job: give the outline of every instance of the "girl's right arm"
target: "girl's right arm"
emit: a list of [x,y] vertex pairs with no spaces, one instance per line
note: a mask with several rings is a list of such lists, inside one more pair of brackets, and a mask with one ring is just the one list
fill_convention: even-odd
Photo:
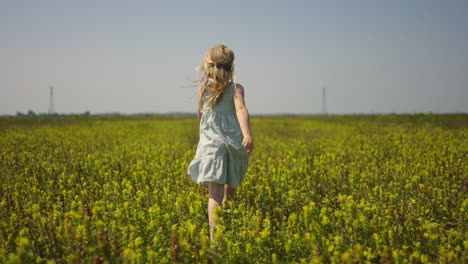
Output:
[[252,152],[254,144],[253,143],[253,139],[250,124],[250,117],[247,109],[245,105],[244,94],[244,88],[240,84],[236,84],[236,88],[234,94],[234,102],[236,110],[236,114],[242,131],[243,136],[243,140],[242,144],[249,154]]

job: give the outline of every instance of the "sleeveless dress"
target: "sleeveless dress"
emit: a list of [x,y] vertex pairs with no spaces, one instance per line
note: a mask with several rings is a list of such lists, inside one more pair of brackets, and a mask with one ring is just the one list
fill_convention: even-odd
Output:
[[243,180],[248,167],[249,160],[249,156],[246,150],[242,145],[243,135],[236,114],[234,102],[234,85],[232,82],[225,91],[220,101],[211,109],[206,106],[206,102],[211,92],[207,91],[202,95],[202,117],[200,121],[200,136],[196,152],[195,157],[190,164],[187,172],[196,183],[200,183],[206,186],[208,182],[213,182],[221,184],[227,184],[232,188],[237,187]]

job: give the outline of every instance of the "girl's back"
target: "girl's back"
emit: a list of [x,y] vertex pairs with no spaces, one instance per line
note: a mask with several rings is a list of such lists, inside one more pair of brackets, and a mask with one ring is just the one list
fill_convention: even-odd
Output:
[[209,90],[205,90],[204,94],[202,98],[203,106],[202,110],[204,114],[209,112],[210,111],[218,113],[235,113],[235,107],[233,98],[234,92],[234,83],[231,82],[224,92],[222,96],[220,101],[211,109],[206,105],[206,103],[211,93]]

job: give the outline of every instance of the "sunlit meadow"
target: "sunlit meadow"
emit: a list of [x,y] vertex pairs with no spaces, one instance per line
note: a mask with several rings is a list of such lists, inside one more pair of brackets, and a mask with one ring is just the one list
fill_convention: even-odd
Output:
[[302,263],[363,263],[367,262],[402,263],[426,262],[447,263],[468,263],[468,115],[414,115],[252,117],[252,128],[256,142],[246,179],[238,189],[236,199],[228,206],[217,211],[218,222],[214,243],[209,240],[207,214],[207,190],[191,181],[186,175],[187,166],[194,155],[198,137],[198,120],[194,117],[62,117],[0,117],[0,263],[49,263],[78,262],[113,263],[118,262],[143,263],[192,262],[211,263]]

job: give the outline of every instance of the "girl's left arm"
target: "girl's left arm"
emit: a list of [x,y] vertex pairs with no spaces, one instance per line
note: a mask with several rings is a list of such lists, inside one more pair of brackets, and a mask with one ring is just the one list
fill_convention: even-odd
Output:
[[243,136],[243,140],[242,144],[249,154],[252,152],[254,144],[251,130],[249,113],[245,105],[244,94],[244,88],[240,84],[236,84],[236,88],[234,94],[234,102],[236,110],[236,114],[240,125]]

